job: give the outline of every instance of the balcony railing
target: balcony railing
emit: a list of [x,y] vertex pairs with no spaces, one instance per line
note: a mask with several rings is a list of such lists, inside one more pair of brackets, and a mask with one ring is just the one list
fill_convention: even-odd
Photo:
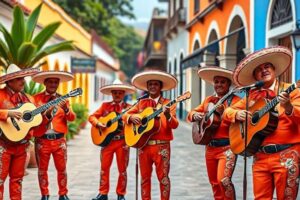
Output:
[[184,26],[186,23],[186,8],[180,8],[178,9],[177,9],[173,16],[167,20],[165,28],[165,32],[167,36],[168,35],[172,32],[177,32],[177,27],[180,26]]

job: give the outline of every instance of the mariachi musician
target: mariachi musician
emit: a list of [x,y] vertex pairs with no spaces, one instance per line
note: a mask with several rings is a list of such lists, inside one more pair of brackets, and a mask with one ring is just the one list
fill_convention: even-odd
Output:
[[[106,146],[102,146],[100,158],[101,166],[100,178],[99,193],[93,200],[107,200],[108,198],[109,189],[110,181],[109,182],[110,169],[112,162],[114,154],[116,154],[117,164],[119,175],[118,182],[116,190],[117,196],[117,200],[125,200],[126,189],[127,183],[127,168],[129,160],[129,148],[126,144],[124,139],[124,135],[123,128],[120,128],[120,131],[115,134],[110,142]],[[113,83],[109,85],[103,86],[100,90],[103,94],[112,96],[112,102],[105,102],[101,105],[99,109],[89,116],[89,122],[95,127],[99,129],[105,128],[105,125],[98,121],[99,118],[107,115],[112,112],[117,112],[115,113],[121,114],[125,110],[132,106],[124,101],[125,94],[131,94],[135,92],[135,88],[131,86],[123,84],[120,80],[116,79]]]
[[[291,85],[275,79],[288,69],[292,61],[292,54],[290,50],[284,47],[276,46],[260,50],[249,55],[241,61],[234,71],[233,79],[236,85],[241,86],[246,86],[254,83],[257,81],[264,81],[264,86],[250,90],[249,97],[249,107],[255,106],[262,99],[270,100],[277,96],[276,100],[279,102],[274,109],[267,113],[273,118],[277,120],[277,128],[264,138],[254,156],[252,169],[253,173],[254,195],[256,199],[272,199],[275,188],[277,199],[291,199],[295,200],[297,196],[299,180],[300,136],[299,128],[300,112],[300,94],[299,89],[294,90],[289,93],[284,90]],[[233,123],[245,121],[247,115],[251,119],[253,115],[250,111],[246,111],[246,101],[243,99],[224,111],[224,119]],[[274,111],[278,113],[273,115]],[[256,125],[259,126],[260,122]]]
[[[235,167],[237,156],[230,150],[229,141],[229,123],[221,119],[224,109],[239,100],[239,97],[233,95],[223,102],[216,110],[214,115],[214,119],[218,125],[210,137],[212,138],[207,145],[205,154],[208,177],[213,191],[214,200],[231,200],[235,199],[235,189],[231,179]],[[232,71],[219,67],[204,67],[199,69],[198,74],[201,79],[214,86],[215,95],[209,96],[197,107],[190,112],[187,117],[188,121],[193,122],[204,120],[205,115],[208,111],[208,104],[211,103],[216,104],[222,97],[228,93],[232,82]]]
[[[26,153],[29,146],[29,141],[32,136],[32,130],[25,136],[25,138],[18,142],[14,142],[10,141],[5,137],[5,133],[2,133],[0,139],[0,164],[1,168],[0,173],[0,199],[3,200],[4,186],[5,181],[8,175],[10,176],[9,184],[10,200],[22,200],[22,182],[25,171],[25,165],[27,153]],[[4,88],[0,89],[0,121],[7,122],[9,118],[12,119],[19,119],[22,117],[22,113],[13,110],[13,108],[17,107],[25,103],[34,102],[33,98],[23,92],[25,84],[25,80],[24,77],[33,75],[38,73],[38,69],[25,69],[21,70],[18,66],[12,64],[8,66],[6,74],[0,77],[0,84],[7,84]],[[9,134],[17,133],[17,130],[11,130]]]
[[[176,129],[178,126],[178,121],[176,117],[176,106],[169,107],[165,106],[171,101],[162,96],[162,91],[167,91],[176,87],[177,83],[177,79],[173,76],[164,72],[156,70],[149,70],[135,75],[132,79],[132,84],[138,89],[149,92],[149,97],[141,100],[124,115],[124,121],[131,124],[140,125],[141,123],[141,119],[138,114],[148,107],[156,109],[163,108],[163,114],[159,115],[159,119],[161,123],[160,129],[156,133],[152,135],[143,147],[138,149],[141,178],[141,192],[142,200],[147,200],[151,199],[151,187],[152,167],[154,163],[156,168],[156,172],[160,185],[160,200],[170,200],[170,181],[169,176],[171,147],[170,142],[173,138],[172,129]],[[125,135],[126,138],[127,131]]]
[[[38,168],[38,176],[40,191],[42,196],[40,200],[48,200],[50,195],[48,187],[49,183],[48,178],[48,168],[51,155],[52,155],[57,173],[57,183],[59,188],[58,192],[59,196],[59,200],[69,200],[67,184],[67,147],[65,135],[68,132],[67,121],[75,121],[76,116],[70,107],[68,100],[64,100],[56,106],[52,106],[43,113],[46,117],[45,121],[47,122],[46,126],[40,126],[36,128],[34,132],[35,140],[35,145]],[[38,106],[42,106],[50,101],[60,97],[61,95],[56,92],[60,83],[72,81],[74,77],[71,73],[63,71],[42,71],[31,78],[36,82],[45,85],[45,91],[35,95],[34,98]]]

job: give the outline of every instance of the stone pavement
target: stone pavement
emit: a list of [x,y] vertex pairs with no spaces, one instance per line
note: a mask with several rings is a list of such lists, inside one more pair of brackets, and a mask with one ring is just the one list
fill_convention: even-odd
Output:
[[[205,150],[203,146],[193,145],[191,137],[191,126],[185,122],[181,122],[179,127],[174,134],[174,140],[172,143],[170,179],[171,177],[171,200],[213,200],[211,188],[208,182],[204,154]],[[69,196],[71,200],[90,200],[98,194],[99,178],[99,152],[100,148],[92,144],[90,137],[89,127],[80,132],[74,139],[68,142],[68,174]],[[37,169],[28,169],[29,174],[24,178],[23,187],[23,200],[40,200],[40,194],[37,177]],[[128,193],[125,198],[128,200],[135,200],[135,166],[136,150],[132,148],[130,152],[130,160],[128,170]],[[237,199],[242,199],[243,158],[239,157],[233,177],[233,181],[235,185],[237,195]],[[51,158],[49,169],[49,174],[51,199],[58,199],[57,195],[56,174],[52,159]],[[115,188],[118,174],[115,159],[111,170],[111,184],[109,198],[111,200],[116,200]],[[159,187],[154,169],[152,180],[152,200],[159,200]],[[252,159],[248,159],[248,196],[249,200],[253,199],[252,190],[251,167]],[[8,178],[5,185],[5,200],[9,199],[8,196]]]

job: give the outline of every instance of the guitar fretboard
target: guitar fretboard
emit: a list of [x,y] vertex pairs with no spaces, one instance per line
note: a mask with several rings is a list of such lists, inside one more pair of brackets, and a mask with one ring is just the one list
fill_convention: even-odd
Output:
[[[268,112],[273,108],[279,103],[278,96],[276,96],[276,97],[271,100],[271,101],[266,104],[266,106],[259,110],[259,118],[260,118]],[[287,88],[284,92],[288,93],[289,94],[294,90],[296,89],[296,85],[294,84],[293,84]]]
[[52,106],[57,105],[57,104],[65,99],[68,99],[66,98],[70,97],[69,94],[62,96],[53,100],[52,100],[46,104],[43,105],[37,108],[30,113],[34,116],[43,112],[48,109]]
[[[163,110],[162,106],[161,108],[157,110],[147,117],[148,121],[154,118],[160,114]],[[167,107],[172,106],[175,102],[176,104],[176,100],[173,100],[166,105]]]

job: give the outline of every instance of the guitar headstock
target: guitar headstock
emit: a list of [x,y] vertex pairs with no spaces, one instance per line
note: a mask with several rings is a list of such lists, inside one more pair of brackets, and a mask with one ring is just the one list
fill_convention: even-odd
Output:
[[176,102],[180,102],[191,98],[191,93],[188,91],[186,92],[182,95],[181,95],[176,98]]
[[77,96],[82,94],[82,88],[77,88],[73,90],[68,93],[68,96],[73,97]]

